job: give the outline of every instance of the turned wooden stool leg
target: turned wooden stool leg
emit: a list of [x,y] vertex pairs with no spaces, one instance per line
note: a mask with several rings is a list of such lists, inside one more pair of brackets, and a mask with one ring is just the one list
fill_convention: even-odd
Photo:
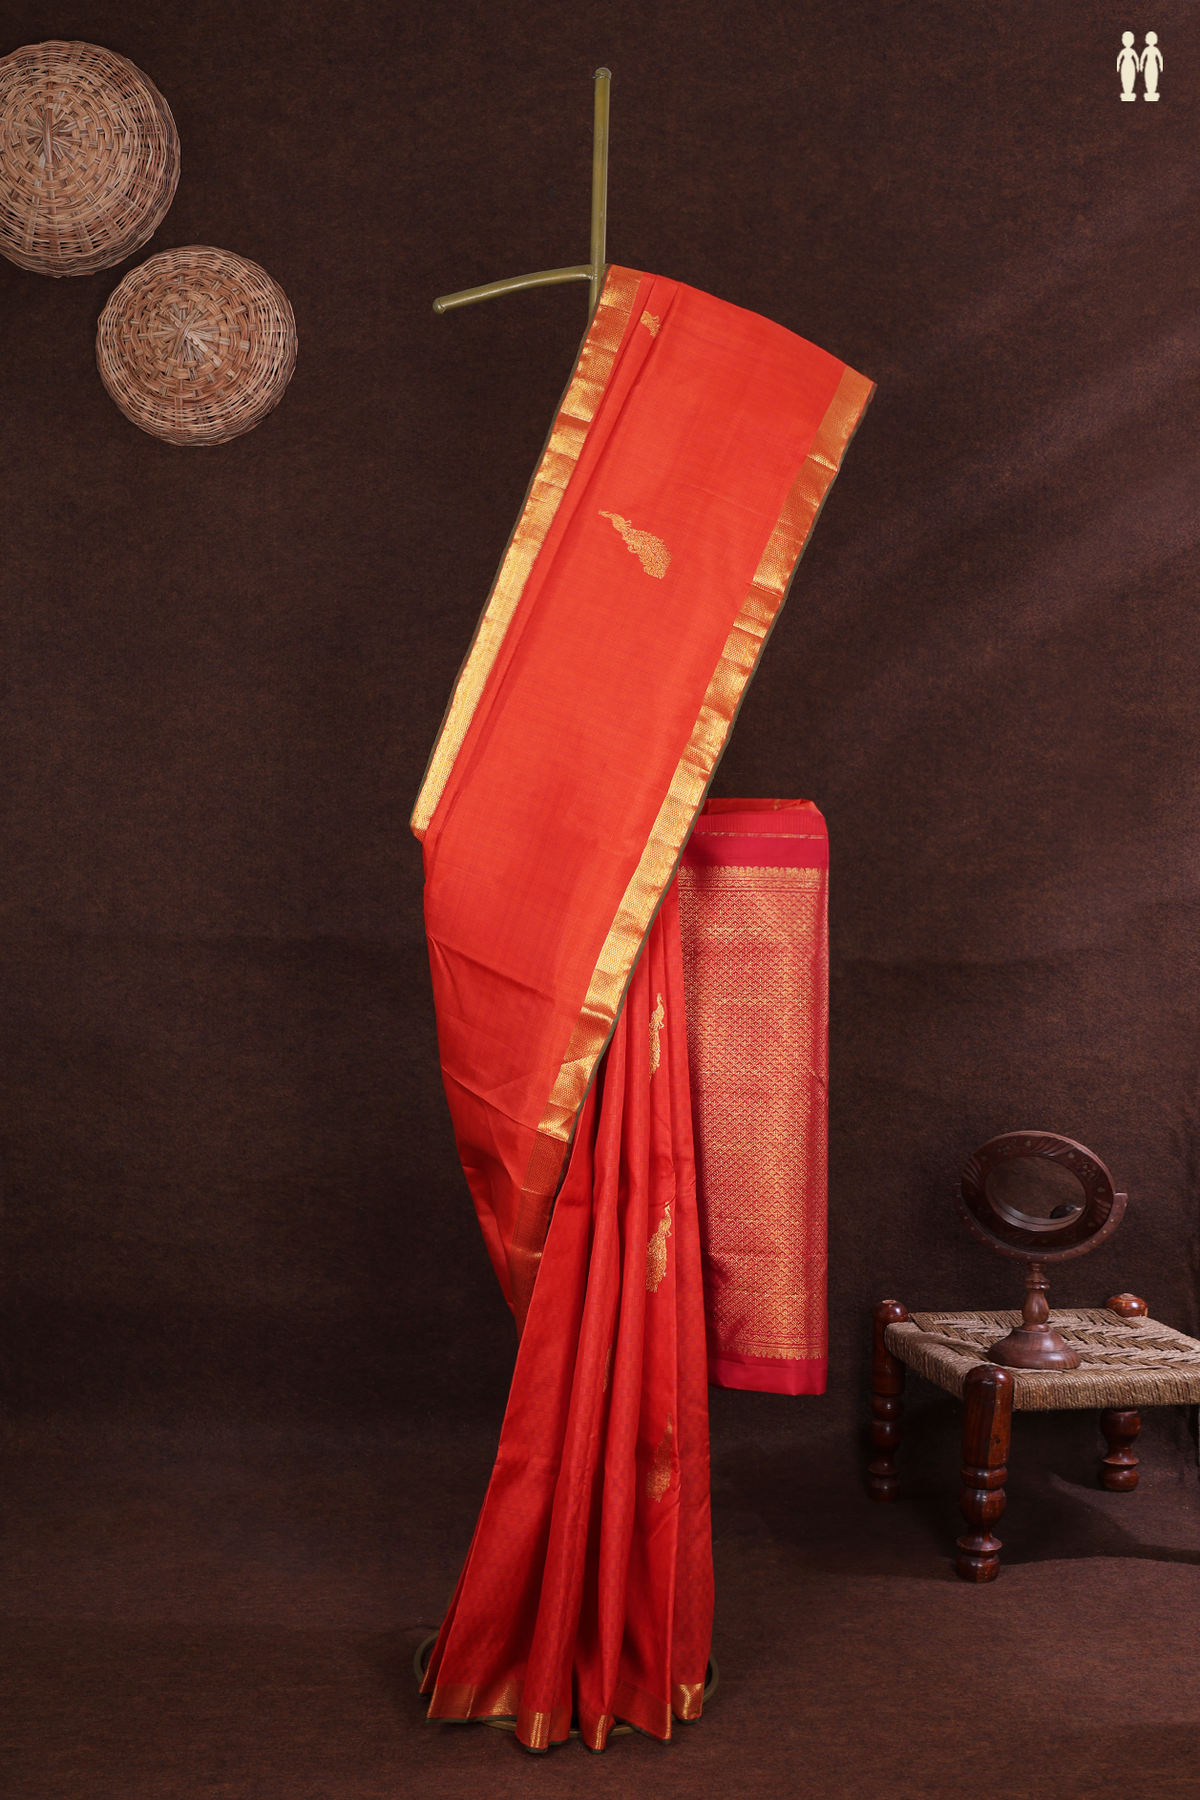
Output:
[[1133,1409],[1106,1409],[1100,1413],[1100,1426],[1108,1447],[1108,1454],[1101,1462],[1099,1473],[1100,1482],[1106,1490],[1119,1492],[1133,1491],[1138,1485],[1137,1458],[1130,1449],[1140,1430],[1140,1419],[1138,1411]]
[[901,1303],[889,1300],[879,1303],[874,1309],[872,1373],[872,1442],[878,1454],[869,1467],[871,1498],[879,1502],[893,1502],[899,1493],[894,1455],[899,1445],[905,1374],[905,1365],[888,1351],[884,1338],[888,1324],[908,1321],[907,1311]]
[[964,1391],[965,1414],[962,1444],[962,1483],[959,1507],[973,1532],[958,1539],[957,1573],[965,1580],[983,1582],[994,1580],[999,1573],[1001,1541],[989,1529],[1003,1513],[1006,1501],[1003,1485],[1007,1472],[1014,1384],[1012,1375],[1000,1365],[982,1364],[968,1370]]

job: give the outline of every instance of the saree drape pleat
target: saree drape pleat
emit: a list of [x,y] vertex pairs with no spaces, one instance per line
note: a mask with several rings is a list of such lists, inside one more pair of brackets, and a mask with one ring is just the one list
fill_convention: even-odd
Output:
[[573,1714],[590,1746],[602,1749],[615,1716],[662,1738],[701,1708],[711,1614],[704,1326],[675,871],[795,567],[873,388],[860,374],[774,324],[672,281],[612,267],[443,722],[411,822],[424,847],[426,927],[444,1083],[462,1163],[491,1259],[523,1336],[498,1459],[470,1553],[427,1673],[433,1717],[514,1716],[520,1741],[539,1749],[566,1736]]
[[427,1669],[432,1718],[515,1717],[519,1740],[536,1750],[567,1737],[574,1717],[588,1747],[601,1750],[617,1717],[661,1738],[671,1736],[672,1720],[699,1717],[711,1627],[712,1596],[704,1330],[677,902],[671,892],[650,935],[598,1081],[585,1104],[522,1339],[495,1467],[461,1580]]

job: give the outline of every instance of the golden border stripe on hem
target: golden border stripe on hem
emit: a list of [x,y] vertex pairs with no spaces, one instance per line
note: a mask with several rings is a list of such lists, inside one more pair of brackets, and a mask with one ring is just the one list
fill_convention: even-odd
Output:
[[519,1708],[521,1683],[511,1678],[498,1683],[484,1684],[455,1684],[436,1681],[428,1689],[423,1686],[421,1692],[429,1695],[428,1717],[455,1720],[496,1717],[516,1717]]
[[674,1683],[672,1691],[672,1709],[676,1717],[686,1722],[695,1720],[702,1716],[703,1697],[705,1682],[702,1680],[695,1683]]

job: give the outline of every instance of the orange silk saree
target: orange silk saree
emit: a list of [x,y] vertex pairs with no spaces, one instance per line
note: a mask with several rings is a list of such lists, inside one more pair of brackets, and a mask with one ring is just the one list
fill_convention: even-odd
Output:
[[700,1712],[711,1621],[704,1315],[678,903],[671,883],[738,708],[824,498],[871,394],[871,384],[831,356],[765,320],[663,278],[612,268],[454,692],[412,818],[424,846],[426,923],[444,1082],[464,1169],[493,1264],[522,1334],[499,1456],[466,1564],[426,1673],[431,1717],[513,1717],[521,1742],[540,1750],[577,1729],[599,1751],[618,1718],[660,1737]]

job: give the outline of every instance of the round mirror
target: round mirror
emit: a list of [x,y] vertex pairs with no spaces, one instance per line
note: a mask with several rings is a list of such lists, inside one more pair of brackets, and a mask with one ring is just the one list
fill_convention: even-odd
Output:
[[988,1141],[968,1160],[956,1198],[956,1206],[972,1231],[1002,1253],[1024,1260],[1055,1262],[1085,1253],[1113,1232],[1124,1210],[1125,1196],[1117,1194],[1104,1163],[1082,1144],[1056,1134],[1028,1131],[1006,1133]]
[[1080,1367],[1080,1353],[1052,1324],[1047,1298],[1047,1265],[1087,1253],[1109,1238],[1124,1214],[1127,1196],[1116,1192],[1105,1164],[1080,1142],[1056,1134],[1033,1131],[1003,1133],[980,1147],[968,1161],[955,1196],[956,1209],[974,1236],[998,1252],[1028,1264],[1021,1322],[989,1348],[989,1360],[1000,1365],[1033,1370],[1068,1370]]
[[1039,1232],[1064,1230],[1082,1213],[1088,1197],[1083,1184],[1074,1171],[1060,1163],[1036,1157],[1020,1156],[991,1168],[984,1183],[987,1200],[1002,1217],[1015,1226]]

